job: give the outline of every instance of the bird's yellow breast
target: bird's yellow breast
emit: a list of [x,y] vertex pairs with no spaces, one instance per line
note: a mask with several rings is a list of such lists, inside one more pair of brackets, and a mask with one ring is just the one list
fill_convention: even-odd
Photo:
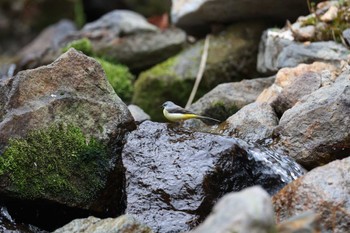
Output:
[[174,113],[170,113],[165,109],[163,109],[163,113],[164,115],[169,121],[173,121],[174,122],[188,119],[195,118],[198,116],[194,114],[190,114]]

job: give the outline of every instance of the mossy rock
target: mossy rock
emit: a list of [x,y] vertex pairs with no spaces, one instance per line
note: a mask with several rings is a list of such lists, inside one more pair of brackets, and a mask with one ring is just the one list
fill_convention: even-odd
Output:
[[[265,24],[260,22],[247,22],[233,25],[217,35],[211,35],[207,61],[205,71],[195,99],[199,98],[219,84],[227,82],[238,81],[249,78],[254,78],[258,76],[256,69],[256,62],[259,42],[261,34],[265,27]],[[204,44],[204,40],[202,40],[187,48],[179,54],[156,66],[140,74],[139,78],[135,83],[135,87],[132,102],[140,107],[151,116],[152,120],[159,121],[164,121],[160,105],[167,100],[172,101],[180,105],[185,105],[190,95],[199,67]]]
[[75,206],[83,204],[92,200],[96,195],[105,185],[109,168],[110,155],[106,146],[94,138],[90,138],[83,134],[81,129],[72,125],[55,124],[46,128],[28,133],[25,138],[11,139],[7,148],[0,158],[0,183],[8,183],[2,192],[8,193],[19,198],[32,200],[39,199],[44,199]]

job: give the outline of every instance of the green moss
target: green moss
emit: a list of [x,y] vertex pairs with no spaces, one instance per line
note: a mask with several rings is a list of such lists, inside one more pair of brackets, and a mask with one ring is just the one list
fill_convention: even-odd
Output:
[[94,55],[93,50],[93,48],[91,42],[88,38],[81,38],[83,39],[75,40],[71,42],[63,48],[62,47],[62,51],[63,53],[68,51],[71,48],[73,48],[80,51],[84,53],[85,55],[90,56]]
[[141,72],[140,78],[142,78],[144,76],[152,77],[167,76],[177,76],[177,74],[173,71],[174,63],[175,65],[177,61],[177,57],[175,56],[176,57],[172,57],[161,63],[146,71],[142,73]]
[[101,65],[105,72],[108,80],[120,98],[125,102],[130,102],[133,92],[133,83],[134,77],[126,66],[119,64],[114,64],[104,60],[100,58],[95,58]]
[[106,179],[105,175],[108,168],[108,163],[109,159],[106,147],[100,142],[92,138],[87,138],[80,129],[72,125],[65,126],[61,124],[57,124],[44,129],[31,132],[24,139],[11,139],[7,148],[0,158],[0,176],[8,177],[10,181],[9,191],[16,193],[19,197],[31,199],[46,198],[58,199],[62,201],[74,201],[80,203],[84,202],[93,198],[98,190],[104,186]]

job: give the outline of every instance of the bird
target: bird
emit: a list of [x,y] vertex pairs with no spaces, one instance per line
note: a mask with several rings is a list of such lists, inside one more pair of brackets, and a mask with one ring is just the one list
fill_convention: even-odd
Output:
[[216,119],[209,117],[198,115],[192,112],[181,107],[170,101],[167,101],[163,103],[163,113],[166,119],[173,122],[177,122],[195,118],[201,120],[205,123],[206,123],[205,120],[216,121],[214,122],[220,123],[220,121]]

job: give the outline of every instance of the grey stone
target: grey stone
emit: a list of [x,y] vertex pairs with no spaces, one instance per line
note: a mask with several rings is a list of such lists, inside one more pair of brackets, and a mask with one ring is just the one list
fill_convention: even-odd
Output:
[[142,122],[146,120],[150,120],[150,116],[144,112],[141,108],[136,105],[129,105],[128,108],[131,114],[136,122]]
[[233,136],[244,140],[250,142],[258,142],[262,143],[266,139],[271,139],[273,131],[278,124],[279,120],[274,110],[269,104],[265,103],[256,103],[256,102],[248,105],[239,110],[237,113],[228,118],[223,126],[220,126],[218,132],[223,135]]
[[293,41],[293,39],[288,36],[288,31],[282,32],[270,29],[264,33],[260,43],[257,70],[263,73],[273,73],[284,67],[294,67],[302,63],[311,63],[315,61],[320,61],[340,65],[341,60],[347,60],[350,51],[342,45],[332,41],[322,42],[312,42],[308,44],[305,44]]
[[350,187],[350,178],[349,174],[350,164],[350,158],[345,158],[345,159],[332,162],[324,166],[313,169],[305,175],[285,187],[277,194],[272,198],[273,202],[277,221],[280,222],[292,217],[308,211],[313,211],[320,219],[318,223],[321,229],[319,232],[331,233],[332,232],[339,232],[344,233],[349,231],[350,219],[350,201],[349,197]]
[[344,71],[336,80],[333,85],[326,86],[319,89],[304,97],[290,109],[285,111],[280,120],[279,125],[275,130],[274,134],[276,135],[277,142],[276,147],[282,149],[304,166],[311,168],[324,164],[336,159],[343,158],[349,155],[350,151],[350,138],[349,134],[350,130],[350,86],[349,71]]
[[206,220],[195,229],[189,233],[228,233],[232,232],[267,233],[273,232],[275,228],[274,212],[271,200],[269,194],[260,187],[256,186],[254,187],[248,188],[236,193],[229,193],[222,197],[214,207],[211,214],[206,219]]

